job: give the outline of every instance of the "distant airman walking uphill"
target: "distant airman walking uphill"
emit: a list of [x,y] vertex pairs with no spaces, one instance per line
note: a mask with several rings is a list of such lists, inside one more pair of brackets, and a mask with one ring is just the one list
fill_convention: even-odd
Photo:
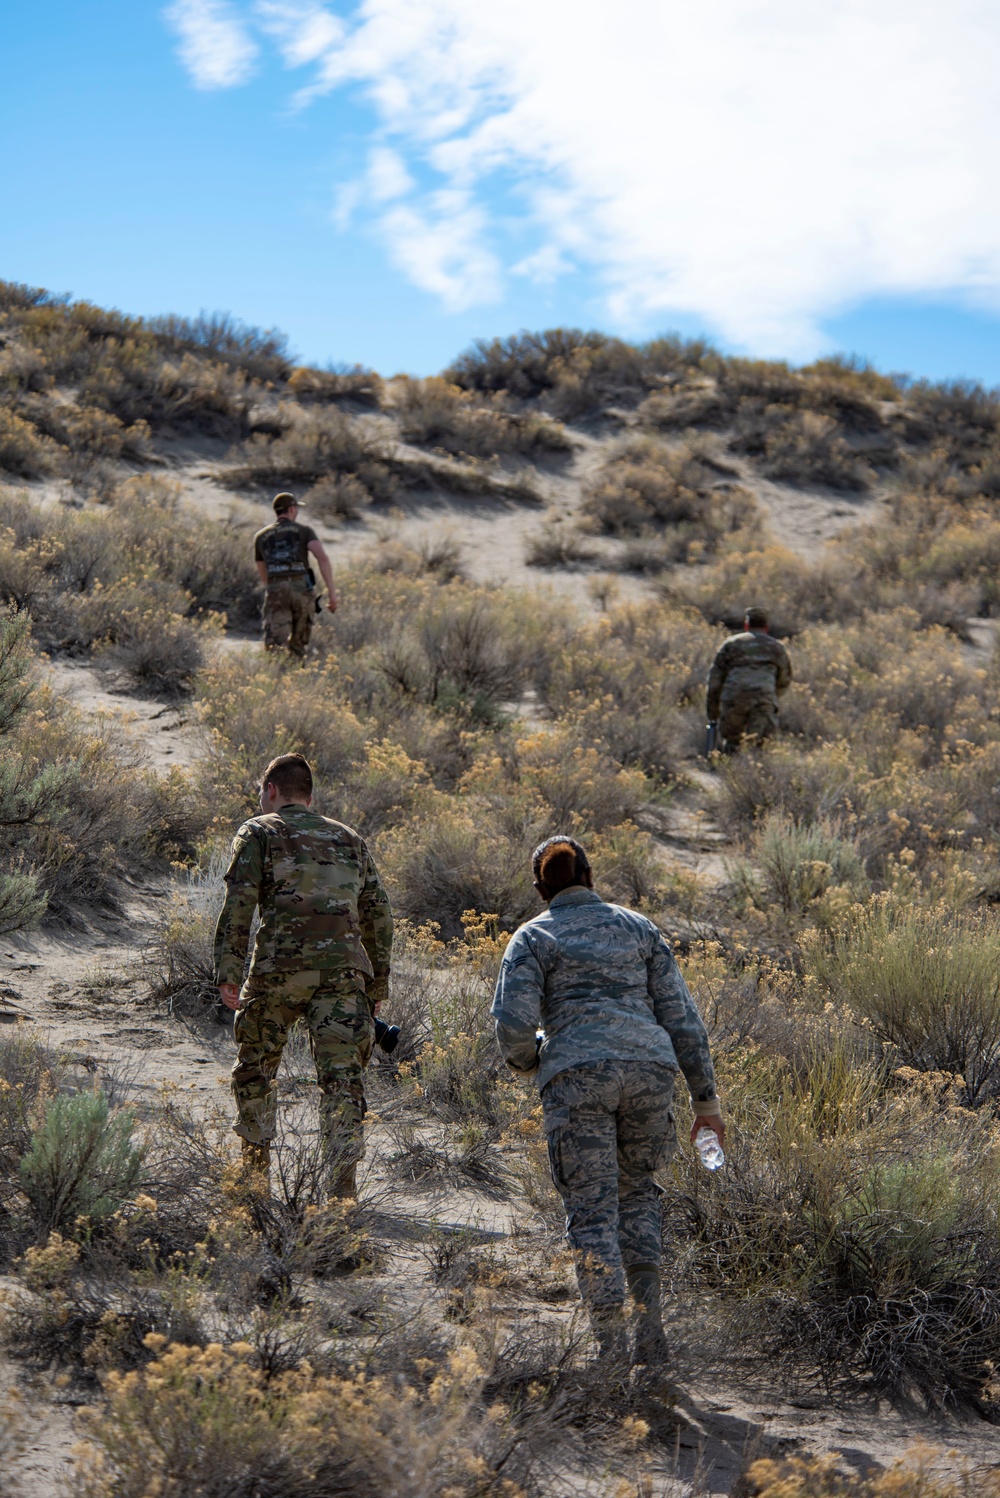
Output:
[[323,545],[312,528],[298,522],[299,504],[291,493],[279,493],[274,499],[275,521],[257,532],[254,538],[254,557],[265,592],[262,619],[264,645],[269,650],[287,648],[294,657],[304,658],[309,644],[316,607],[316,597],[309,557],[315,557],[327,589],[327,609],[336,612],[337,598],[330,561]]
[[786,691],[792,679],[791,662],[785,646],[770,635],[767,615],[762,608],[752,607],[746,611],[743,631],[728,637],[719,648],[709,674],[706,707],[709,724],[718,723],[721,749],[734,753],[745,739],[760,743],[778,732],[778,697]]

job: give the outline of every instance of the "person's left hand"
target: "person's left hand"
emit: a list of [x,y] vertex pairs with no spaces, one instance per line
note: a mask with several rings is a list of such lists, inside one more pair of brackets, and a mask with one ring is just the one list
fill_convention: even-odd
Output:
[[721,1115],[715,1114],[711,1115],[697,1115],[694,1120],[691,1131],[690,1138],[693,1143],[700,1128],[706,1127],[712,1129],[716,1134],[720,1147],[724,1144],[725,1127]]
[[223,1005],[233,1011],[237,1011],[241,1008],[239,999],[240,985],[231,983],[218,984],[220,999]]
[[327,608],[329,612],[334,613],[336,612],[338,606],[336,598],[332,595],[328,596]]

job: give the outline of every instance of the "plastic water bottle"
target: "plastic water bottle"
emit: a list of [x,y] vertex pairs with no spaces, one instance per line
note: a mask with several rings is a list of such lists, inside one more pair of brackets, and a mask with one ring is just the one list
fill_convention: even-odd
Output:
[[697,1132],[694,1142],[702,1164],[708,1170],[713,1172],[719,1169],[725,1162],[725,1156],[717,1135],[713,1129],[707,1126],[702,1126]]

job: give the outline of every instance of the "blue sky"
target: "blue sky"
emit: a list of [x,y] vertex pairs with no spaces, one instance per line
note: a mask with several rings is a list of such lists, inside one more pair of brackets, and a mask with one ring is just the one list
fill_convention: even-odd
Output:
[[228,310],[249,322],[284,328],[301,358],[426,373],[440,368],[474,338],[557,324],[601,328],[637,339],[667,330],[708,336],[725,349],[802,361],[833,349],[861,354],[885,369],[1000,383],[1000,11],[982,0],[672,0],[506,0],[502,9],[464,0],[376,0],[328,6],[316,0],[37,1],[5,13],[0,117],[6,149],[0,227],[0,274],[141,313]]

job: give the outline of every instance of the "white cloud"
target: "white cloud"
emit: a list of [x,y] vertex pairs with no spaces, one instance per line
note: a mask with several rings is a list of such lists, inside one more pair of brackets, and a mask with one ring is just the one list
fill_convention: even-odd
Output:
[[[493,173],[518,184],[536,253],[517,252],[520,272],[589,263],[605,281],[610,314],[623,325],[682,312],[706,318],[730,339],[764,351],[804,356],[817,349],[819,320],[857,297],[959,291],[1000,306],[1000,10],[989,0],[620,0],[506,0],[503,5],[470,4],[468,0],[364,0],[346,26],[319,4],[287,0],[264,7],[281,18],[284,60],[312,64],[307,95],[352,83],[364,87],[377,113],[379,146],[389,141],[418,182],[436,182],[379,218],[399,265],[452,306],[499,292],[498,225],[489,215]],[[463,206],[442,211],[442,191]]]
[[444,190],[432,194],[420,207],[401,204],[380,215],[379,224],[393,261],[416,285],[440,298],[448,311],[460,311],[474,305],[496,301],[501,293],[502,279],[500,261],[485,245],[483,210],[473,205],[462,191]]
[[415,186],[399,153],[385,146],[377,146],[370,151],[367,178],[369,191],[375,202],[386,202],[404,196]]
[[224,0],[178,0],[165,11],[166,20],[179,37],[179,52],[197,87],[204,89],[224,89],[243,83],[251,74],[258,48],[241,19]]

